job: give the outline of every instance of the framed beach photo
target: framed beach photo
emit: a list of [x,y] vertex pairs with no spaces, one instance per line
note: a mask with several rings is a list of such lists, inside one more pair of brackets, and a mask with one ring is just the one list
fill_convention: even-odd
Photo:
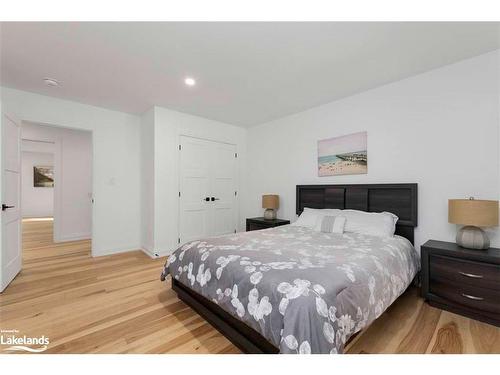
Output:
[[367,131],[317,141],[318,143],[318,176],[322,177],[325,176],[343,175],[358,174],[367,174]]

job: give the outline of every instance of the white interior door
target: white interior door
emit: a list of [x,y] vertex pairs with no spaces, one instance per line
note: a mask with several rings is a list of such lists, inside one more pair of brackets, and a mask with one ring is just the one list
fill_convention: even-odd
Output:
[[18,123],[6,115],[2,113],[2,209],[1,213],[2,231],[1,274],[1,287],[0,291],[3,291],[7,286],[21,270],[22,262],[21,239],[21,220],[20,197],[20,127]]
[[210,214],[210,179],[211,167],[210,159],[206,156],[210,154],[210,144],[205,141],[188,137],[181,137],[179,162],[180,170],[180,186],[179,195],[180,203],[179,232],[180,236],[179,241],[183,243],[192,240],[209,236],[211,231]]
[[237,197],[236,186],[236,174],[237,170],[236,155],[236,146],[234,145],[219,143],[213,143],[212,151],[211,197],[214,197],[211,209],[213,227],[211,235],[221,235],[229,233],[233,233],[236,229],[236,201]]
[[232,233],[236,230],[237,217],[236,204],[237,197],[236,192],[237,181],[236,146],[184,136],[180,140],[180,179],[179,186],[180,190],[179,221],[179,242],[184,243],[192,240],[210,236]]

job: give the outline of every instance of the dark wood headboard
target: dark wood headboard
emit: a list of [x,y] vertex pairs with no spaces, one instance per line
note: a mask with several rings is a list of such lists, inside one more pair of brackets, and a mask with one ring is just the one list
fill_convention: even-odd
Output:
[[399,217],[396,227],[396,234],[405,237],[413,244],[414,242],[414,229],[417,225],[417,183],[411,183],[409,184],[368,184],[328,185],[296,185],[296,212],[299,216],[305,207],[312,208],[327,208],[352,209],[370,212],[380,212],[385,211],[393,213]]

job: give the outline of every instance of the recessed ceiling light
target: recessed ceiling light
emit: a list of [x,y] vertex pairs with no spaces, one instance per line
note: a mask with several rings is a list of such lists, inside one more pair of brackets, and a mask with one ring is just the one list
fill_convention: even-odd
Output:
[[59,82],[55,79],[49,78],[44,78],[43,80],[46,85],[50,87],[55,87],[59,86]]
[[190,77],[186,77],[184,80],[184,83],[188,86],[194,86],[196,83],[195,79],[194,79]]

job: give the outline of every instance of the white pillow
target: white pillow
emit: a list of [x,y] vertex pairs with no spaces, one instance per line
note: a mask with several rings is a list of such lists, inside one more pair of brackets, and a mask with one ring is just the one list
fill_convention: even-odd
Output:
[[344,229],[345,232],[361,233],[383,237],[392,237],[395,232],[396,222],[398,221],[398,217],[392,213],[386,212],[377,213],[373,212],[367,212],[355,210],[343,210],[342,215],[346,217],[346,221]]
[[317,209],[309,208],[305,207],[302,213],[297,220],[290,225],[296,226],[300,226],[309,228],[313,229],[316,224],[318,219],[326,215],[335,216],[339,215],[342,211],[338,209]]
[[320,232],[329,233],[333,233],[342,234],[344,231],[344,227],[347,219],[343,216],[338,216],[324,215],[326,216],[319,217],[315,226],[314,230]]

